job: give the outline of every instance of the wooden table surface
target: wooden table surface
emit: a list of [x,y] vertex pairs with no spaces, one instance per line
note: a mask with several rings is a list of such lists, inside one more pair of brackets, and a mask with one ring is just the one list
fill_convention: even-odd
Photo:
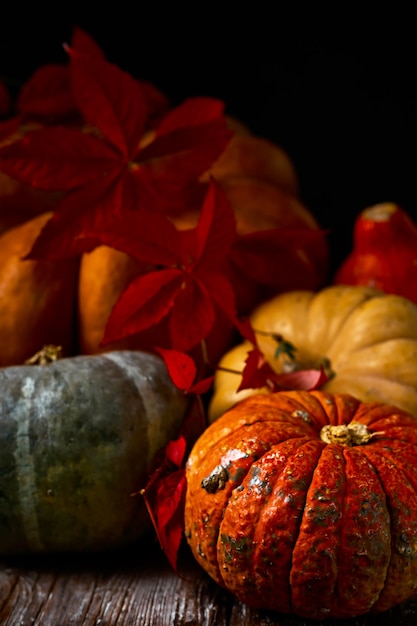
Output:
[[[152,536],[148,541],[124,551],[108,554],[22,557],[3,557],[0,561],[0,626],[253,626],[292,626],[317,625],[321,622],[249,609],[219,587],[196,565],[185,546],[180,555],[180,577],[173,572]],[[417,595],[414,598],[384,614],[365,616],[344,621],[326,620],[325,626],[417,626]]]

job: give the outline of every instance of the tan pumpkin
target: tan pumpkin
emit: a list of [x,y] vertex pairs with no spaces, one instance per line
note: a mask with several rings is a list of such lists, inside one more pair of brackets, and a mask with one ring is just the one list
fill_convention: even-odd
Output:
[[[322,389],[334,393],[348,393],[364,401],[376,401],[389,403],[408,411],[417,417],[417,305],[401,296],[387,294],[369,287],[355,286],[329,286],[317,292],[307,291],[294,291],[281,294],[262,304],[253,312],[251,319],[254,329],[262,332],[257,335],[260,348],[275,371],[280,372],[324,366],[332,376],[324,385]],[[215,377],[213,396],[209,408],[210,421],[214,420],[236,402],[259,391],[255,389],[236,391],[241,381],[241,373],[248,352],[252,346],[246,341],[225,354],[219,363],[220,367],[231,371],[218,370]],[[285,355],[275,358],[277,342],[272,335],[277,335],[289,342],[296,348],[295,359],[291,360]],[[268,393],[268,389],[264,388],[262,393]]]

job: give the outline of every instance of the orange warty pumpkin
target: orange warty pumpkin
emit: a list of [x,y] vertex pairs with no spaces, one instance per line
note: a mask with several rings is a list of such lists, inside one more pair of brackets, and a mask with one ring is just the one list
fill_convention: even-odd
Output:
[[256,396],[243,400],[208,427],[195,444],[186,466],[187,488],[185,518],[186,537],[197,561],[215,581],[236,595],[240,601],[252,606],[316,619],[353,617],[369,612],[383,612],[417,592],[417,421],[410,414],[385,404],[363,403],[349,395],[334,395],[323,392],[290,391]]

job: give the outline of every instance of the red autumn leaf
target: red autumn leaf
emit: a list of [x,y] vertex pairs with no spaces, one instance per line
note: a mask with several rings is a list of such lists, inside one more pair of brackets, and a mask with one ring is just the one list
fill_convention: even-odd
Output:
[[213,98],[199,97],[185,100],[185,101],[173,110],[171,115],[163,120],[157,131],[157,136],[166,135],[181,128],[187,128],[190,126],[199,126],[218,119],[223,115],[224,106],[222,101]]
[[173,440],[168,443],[165,448],[165,452],[167,459],[173,463],[179,468],[182,466],[184,460],[187,444],[185,438],[181,435],[177,440]]
[[159,486],[156,499],[157,522],[159,529],[159,536],[161,544],[173,569],[175,570],[177,561],[177,557],[180,545],[183,538],[184,526],[183,520],[186,490],[186,478],[184,469],[180,469],[165,478]]
[[216,311],[213,302],[212,296],[205,286],[203,281],[191,274],[184,274],[184,279],[177,293],[175,301],[175,305],[172,310],[169,321],[171,341],[174,348],[185,351],[189,350],[206,338],[215,323],[216,317]]
[[[69,118],[76,118],[79,114],[73,95],[70,79],[69,69],[66,65],[58,64],[48,64],[38,68],[23,86],[18,96],[17,103],[17,110],[25,117],[40,119],[47,124],[65,121]],[[77,27],[73,31],[72,44],[74,49],[87,55],[104,58],[103,52],[93,39],[83,30]]]
[[[169,107],[169,102],[166,96],[152,84],[146,81],[136,81],[139,83],[144,95],[148,107],[149,115],[158,119],[161,114],[166,113]],[[73,33],[71,45],[72,49],[80,53],[105,60],[104,53],[91,36],[79,27],[75,27]]]
[[[85,120],[101,132],[97,135],[73,128],[43,128],[10,147],[0,149],[0,167],[8,174],[26,184],[49,190],[66,192],[65,198],[58,204],[56,219],[43,230],[32,250],[32,256],[54,259],[80,252],[81,240],[74,246],[74,239],[88,229],[90,222],[105,222],[109,215],[109,211],[103,212],[100,200],[106,195],[106,184],[114,190],[110,214],[119,216],[126,210],[169,211],[171,207],[187,207],[191,187],[224,149],[231,136],[224,114],[215,117],[213,111],[223,110],[223,105],[211,99],[196,98],[187,102],[186,111],[195,111],[187,127],[180,107],[166,114],[161,125],[162,131],[151,144],[142,148],[139,143],[148,123],[149,108],[146,99],[146,90],[128,74],[102,58],[71,50],[70,67],[74,98]],[[99,203],[94,202],[94,195],[88,188],[92,185],[100,185]],[[199,116],[208,121],[196,123]],[[82,197],[85,192],[89,202]]]
[[269,379],[274,372],[266,360],[259,348],[255,347],[249,351],[246,359],[244,368],[243,368],[241,381],[237,391],[240,391],[244,389],[258,389],[267,386],[271,386],[267,383]]
[[259,389],[263,387],[267,387],[272,391],[278,391],[284,389],[311,390],[320,388],[329,379],[323,368],[318,369],[299,370],[291,372],[279,374],[275,372],[266,360],[263,354],[258,347],[254,347],[248,354],[246,359],[244,368],[242,372],[242,379],[237,391],[245,389]]
[[107,167],[107,177],[111,181],[117,168],[115,166],[117,155],[114,149],[110,146],[91,134],[81,133],[77,128],[57,127],[45,127],[32,131],[19,140],[3,148],[0,155],[0,168],[14,178],[36,189],[43,189],[49,191],[71,191],[98,181],[106,185],[109,181],[103,180],[97,167],[97,161],[100,161],[102,168]]
[[55,123],[77,115],[78,112],[76,108],[71,89],[67,67],[62,65],[54,64],[48,64],[37,69],[30,78],[23,86],[18,96],[16,105],[19,113],[27,118],[34,118],[51,123]]
[[236,268],[238,272],[251,278],[262,284],[273,286],[277,289],[283,290],[292,289],[295,283],[300,287],[309,287],[313,284],[317,284],[319,278],[315,267],[305,251],[312,244],[316,245],[324,240],[325,235],[324,231],[304,228],[295,229],[284,228],[258,231],[239,236],[232,250],[231,261]]
[[171,312],[183,281],[183,274],[181,270],[174,268],[147,273],[134,279],[118,299],[108,319],[102,343],[110,343],[152,327]]
[[158,347],[154,349],[162,356],[167,368],[170,376],[173,382],[178,388],[183,390],[189,394],[193,393],[201,395],[207,392],[210,388],[213,382],[213,375],[202,380],[195,381],[197,374],[197,368],[195,363],[191,356],[186,353],[175,350],[164,349]]
[[310,390],[318,389],[330,379],[322,366],[319,370],[315,369],[301,370],[283,374],[276,374],[272,378],[272,382],[279,388],[301,390],[312,391]]
[[152,522],[161,546],[167,556],[172,567],[176,572],[177,557],[182,537],[184,536],[184,512],[186,484],[184,466],[187,452],[207,426],[206,416],[199,396],[194,396],[189,406],[183,421],[178,438],[168,443],[162,452],[155,460],[154,468],[142,493]]
[[95,40],[85,31],[77,26],[73,29],[72,42],[72,47],[79,52],[94,57],[104,59],[104,54],[102,50]]
[[96,55],[87,55],[67,47],[70,57],[70,76],[74,97],[86,123],[99,129],[102,134],[117,151],[126,158],[130,158],[136,151],[145,128],[148,110],[143,92],[138,82],[131,75]]
[[184,510],[186,486],[185,471],[183,465],[187,446],[187,442],[184,436],[180,435],[177,440],[170,441],[165,447],[162,459],[154,471],[142,493],[160,544],[168,559],[172,568],[176,571],[178,551],[183,537],[184,525]]
[[178,231],[167,218],[156,213],[132,213],[127,223],[120,219],[111,222],[111,229],[100,224],[94,225],[84,234],[87,239],[93,239],[127,253],[136,259],[150,264],[157,269],[133,279],[116,303],[108,319],[103,340],[105,344],[142,331],[156,324],[165,317],[169,316],[170,335],[173,349],[186,352],[205,338],[215,323],[218,309],[224,311],[229,318],[237,323],[234,302],[234,292],[224,275],[229,251],[236,235],[233,209],[225,200],[224,193],[215,181],[211,181],[201,210],[199,222],[196,227],[187,231]]
[[[49,125],[76,121],[80,116],[74,96],[71,81],[70,69],[67,65],[59,64],[48,64],[38,68],[23,86],[17,98],[17,109],[22,116],[30,119],[35,118]],[[104,55],[97,43],[84,31],[76,26],[73,33],[71,47],[65,46],[67,50],[72,49],[78,53],[104,61]],[[145,99],[150,115],[160,115],[168,110],[168,100],[155,86],[143,81],[138,81],[143,89]]]

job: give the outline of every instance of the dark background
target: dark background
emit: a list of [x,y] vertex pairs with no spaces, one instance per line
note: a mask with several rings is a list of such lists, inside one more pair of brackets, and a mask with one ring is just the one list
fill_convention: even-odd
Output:
[[94,37],[110,61],[139,78],[151,81],[171,98],[174,103],[194,95],[215,96],[225,101],[227,111],[247,124],[253,132],[268,138],[281,145],[293,159],[300,179],[302,198],[324,227],[329,229],[335,266],[350,248],[353,222],[357,214],[369,205],[385,201],[395,201],[417,219],[416,165],[417,111],[416,74],[417,45],[412,14],[392,10],[381,16],[381,9],[366,20],[362,13],[343,13],[339,6],[337,14],[296,8],[290,15],[281,3],[254,3],[246,9],[226,3],[222,7],[206,4],[160,6],[117,2],[108,9],[75,8],[62,5],[44,11],[38,6],[30,10],[7,9],[3,12],[0,43],[0,75],[14,89],[41,64],[67,60],[61,44],[70,39],[74,23]]

